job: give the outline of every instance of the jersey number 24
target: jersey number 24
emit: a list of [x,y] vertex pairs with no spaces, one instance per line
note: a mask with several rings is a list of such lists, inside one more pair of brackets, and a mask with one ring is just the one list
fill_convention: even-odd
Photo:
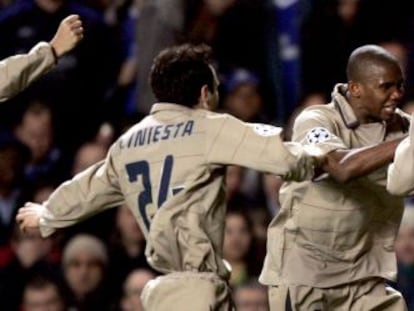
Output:
[[[126,165],[126,169],[130,182],[134,182],[138,181],[139,176],[142,176],[143,190],[139,193],[138,198],[138,208],[143,220],[146,227],[149,231],[150,224],[150,220],[147,214],[146,208],[148,204],[153,204],[152,195],[152,187],[150,177],[150,167],[148,161],[143,160],[141,161],[133,162]],[[171,177],[174,160],[173,155],[167,155],[164,161],[162,171],[158,196],[158,208],[161,207],[167,198]]]

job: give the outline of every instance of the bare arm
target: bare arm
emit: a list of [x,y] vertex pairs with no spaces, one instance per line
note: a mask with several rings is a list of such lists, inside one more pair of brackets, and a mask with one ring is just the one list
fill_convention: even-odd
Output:
[[377,145],[350,150],[339,150],[333,151],[327,154],[322,169],[338,182],[343,183],[349,182],[351,180],[368,174],[392,162],[396,148],[403,138],[402,138],[391,141],[382,143]]

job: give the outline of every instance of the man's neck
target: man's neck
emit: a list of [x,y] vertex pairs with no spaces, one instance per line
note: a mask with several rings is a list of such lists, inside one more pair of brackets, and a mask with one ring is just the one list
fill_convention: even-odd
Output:
[[376,122],[380,122],[371,118],[370,118],[366,112],[366,110],[363,106],[357,99],[352,97],[349,92],[348,90],[345,95],[345,96],[355,115],[359,123],[360,124],[364,124]]

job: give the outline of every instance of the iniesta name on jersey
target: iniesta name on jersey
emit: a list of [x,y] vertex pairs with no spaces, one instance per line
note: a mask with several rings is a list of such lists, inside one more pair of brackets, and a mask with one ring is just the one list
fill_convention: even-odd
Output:
[[141,146],[157,142],[163,140],[168,140],[191,135],[193,131],[194,123],[193,119],[188,121],[172,124],[160,125],[149,127],[142,128],[138,130],[129,137],[128,141],[122,140],[120,142],[120,147],[121,149],[134,147]]

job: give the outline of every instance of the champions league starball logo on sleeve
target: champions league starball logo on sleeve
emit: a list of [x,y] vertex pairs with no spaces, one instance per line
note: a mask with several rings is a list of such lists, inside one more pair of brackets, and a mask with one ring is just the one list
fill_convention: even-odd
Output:
[[276,127],[271,125],[256,123],[258,124],[253,124],[253,129],[255,133],[261,136],[275,136],[281,133],[281,128]]
[[315,127],[308,132],[306,136],[306,139],[309,144],[316,144],[329,140],[332,136],[332,135],[326,128],[320,127]]

